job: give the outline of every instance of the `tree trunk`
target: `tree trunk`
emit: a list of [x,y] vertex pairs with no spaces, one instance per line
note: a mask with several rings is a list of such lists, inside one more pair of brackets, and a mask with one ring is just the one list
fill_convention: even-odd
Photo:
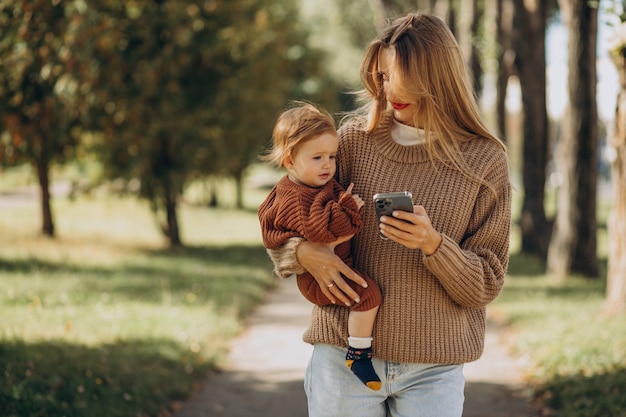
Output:
[[471,47],[470,48],[470,54],[468,59],[474,82],[474,89],[478,97],[482,96],[483,84],[483,70],[481,57],[481,53],[475,40],[480,35],[480,28],[484,14],[484,3],[480,5],[478,0],[473,0],[467,3],[472,5],[472,11],[469,35]]
[[441,18],[448,26],[451,31],[455,36],[457,40],[459,39],[458,35],[458,31],[457,18],[455,6],[455,0],[437,0],[432,3],[431,13]]
[[[453,17],[456,21],[456,30],[455,35],[467,64],[467,66],[472,77],[474,91],[478,98],[482,95],[482,89],[483,73],[480,48],[477,46],[484,35],[481,31],[485,6],[483,1],[475,0],[460,2],[456,1],[452,3]],[[486,33],[490,28],[485,30]]]
[[605,313],[613,315],[626,312],[626,51],[623,50],[619,57],[615,57],[614,61],[620,77],[620,88],[616,106],[615,131],[609,143],[614,152],[614,157],[611,162],[612,198],[612,206],[608,221],[609,242],[607,284],[606,299],[604,307]]
[[179,226],[177,216],[177,193],[169,190],[165,194],[166,215],[167,227],[167,237],[169,241],[170,246],[181,246],[181,242]]
[[49,237],[54,237],[54,225],[50,200],[49,166],[48,160],[41,154],[35,161],[36,168],[40,189],[42,221],[42,233]]
[[[580,84],[576,87],[568,89],[572,98],[570,105],[577,104],[577,110],[572,114],[575,125],[578,130],[579,149],[577,154],[578,184],[579,195],[576,203],[579,208],[581,221],[577,225],[577,238],[574,245],[574,256],[572,262],[572,272],[581,274],[587,277],[594,278],[599,278],[599,264],[597,254],[597,200],[599,129],[597,105],[597,70],[596,66],[598,17],[598,9],[588,1],[578,0],[580,12],[571,14],[576,17],[578,24],[571,33],[578,33],[577,49],[570,41],[570,49],[578,51],[578,56],[571,62],[570,67],[576,66],[580,75]],[[572,7],[576,2],[570,2]]]
[[208,202],[208,207],[214,208],[218,207],[219,203],[218,198],[218,180],[215,176],[211,176],[207,181],[208,181],[209,196]]
[[236,195],[236,205],[237,209],[241,210],[244,209],[243,194],[243,174],[242,172],[238,172],[233,176],[235,177]]
[[539,256],[544,261],[546,257],[550,236],[550,226],[545,216],[544,199],[548,144],[548,125],[546,91],[546,79],[545,38],[548,2],[540,0],[514,0],[514,26],[517,30],[514,39],[514,48],[517,52],[515,63],[521,86],[524,119],[523,144],[523,179],[524,195],[520,222],[522,238],[522,252]]
[[509,78],[514,71],[514,57],[515,53],[512,47],[513,15],[513,8],[510,0],[494,0],[496,12],[496,35],[499,40],[499,48],[497,61],[498,65],[496,85],[496,124],[498,132],[503,140],[507,138],[506,125],[507,117],[506,100]]
[[597,277],[599,273],[597,254],[597,227],[596,212],[598,127],[596,97],[596,63],[597,9],[589,7],[586,0],[566,0],[561,2],[561,9],[568,28],[568,105],[564,119],[557,157],[557,166],[562,177],[562,182],[558,192],[558,207],[555,226],[549,248],[547,269],[552,278],[560,282],[564,281],[572,271],[590,277]]

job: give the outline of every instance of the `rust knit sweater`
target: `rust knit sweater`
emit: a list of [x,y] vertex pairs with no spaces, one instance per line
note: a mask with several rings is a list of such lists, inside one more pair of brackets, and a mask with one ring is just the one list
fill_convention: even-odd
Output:
[[[429,158],[426,145],[402,146],[393,141],[389,132],[394,118],[389,113],[379,128],[369,135],[356,123],[347,124],[340,129],[339,168],[339,182],[344,185],[354,182],[353,192],[360,195],[366,203],[363,213],[363,227],[353,240],[354,266],[374,279],[381,288],[383,299],[375,324],[373,350],[378,358],[398,362],[459,364],[476,360],[482,354],[485,334],[485,306],[497,297],[502,288],[507,267],[511,216],[511,190],[506,153],[497,145],[488,140],[476,139],[462,144],[461,148],[468,166],[495,189],[496,195],[487,187],[470,180],[457,171]],[[412,193],[415,204],[423,205],[435,229],[442,233],[442,243],[434,254],[426,257],[421,251],[406,248],[392,241],[380,239],[372,199],[374,193],[406,190]],[[348,309],[335,306],[314,307],[311,324],[303,337],[305,342],[346,346]]]
[[[318,189],[295,183],[285,175],[270,192],[258,210],[264,246],[268,249],[277,249],[290,237],[301,237],[314,242],[327,243],[335,241],[340,237],[355,234],[360,229],[362,222],[360,210],[351,195],[346,193],[343,187],[334,179]],[[381,294],[376,284],[372,279],[357,271],[369,284],[367,289],[347,279],[348,283],[360,296],[360,301],[349,308],[356,311],[366,311],[378,306],[381,301]],[[301,292],[308,300],[317,305],[333,304],[322,292],[317,281],[307,272],[297,275],[297,283]],[[335,253],[349,266],[353,265],[351,254],[351,242],[347,241],[335,246]]]
[[316,242],[326,243],[334,241],[340,237],[356,233],[362,224],[360,211],[350,194],[344,193],[344,189],[333,179],[321,188],[314,188],[298,184],[284,176],[270,192],[258,210],[265,248],[275,249],[281,246],[288,238],[298,236]]

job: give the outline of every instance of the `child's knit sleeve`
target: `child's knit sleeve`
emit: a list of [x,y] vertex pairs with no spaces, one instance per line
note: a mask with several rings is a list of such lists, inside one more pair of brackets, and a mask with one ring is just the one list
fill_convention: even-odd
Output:
[[304,223],[304,232],[303,236],[308,240],[316,242],[326,243],[335,241],[340,237],[354,234],[358,231],[362,224],[360,211],[356,203],[350,194],[344,192],[340,185],[336,184],[334,190],[327,191],[341,195],[338,201],[323,195],[325,193],[319,193],[316,198],[310,206],[307,213],[302,213],[302,217],[308,218]]

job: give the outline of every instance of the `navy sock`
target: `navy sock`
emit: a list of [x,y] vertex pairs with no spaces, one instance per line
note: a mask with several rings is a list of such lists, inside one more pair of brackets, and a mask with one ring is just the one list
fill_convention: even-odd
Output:
[[359,379],[369,388],[376,391],[381,389],[382,384],[378,376],[375,371],[371,360],[372,356],[372,348],[360,349],[349,347],[346,357],[346,364]]

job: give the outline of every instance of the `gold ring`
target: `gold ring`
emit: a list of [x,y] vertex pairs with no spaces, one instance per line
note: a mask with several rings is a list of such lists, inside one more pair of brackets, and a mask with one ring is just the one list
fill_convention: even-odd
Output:
[[334,283],[332,283],[327,286],[328,288],[332,288],[334,285]]

